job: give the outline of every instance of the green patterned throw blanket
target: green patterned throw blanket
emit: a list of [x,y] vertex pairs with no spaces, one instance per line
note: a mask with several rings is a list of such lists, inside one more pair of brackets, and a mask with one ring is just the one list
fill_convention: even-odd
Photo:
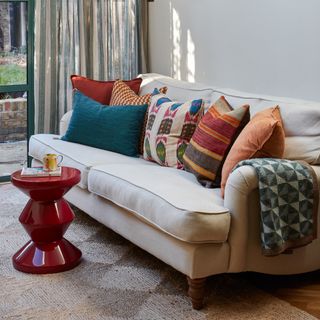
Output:
[[240,161],[234,169],[246,165],[252,166],[255,170],[259,181],[259,188],[261,212],[261,233],[262,253],[266,256],[274,256],[294,248],[300,247],[309,243],[317,237],[317,216],[319,197],[318,186],[316,176],[311,166],[305,162],[280,159],[264,158]]

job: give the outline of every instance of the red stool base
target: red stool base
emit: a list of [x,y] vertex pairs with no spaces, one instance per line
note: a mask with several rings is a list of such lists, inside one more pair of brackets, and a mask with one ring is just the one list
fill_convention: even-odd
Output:
[[63,238],[63,239],[52,243],[36,244],[31,240],[18,251],[12,258],[14,268],[22,272],[38,274],[55,273],[72,269],[80,263],[82,254],[81,251],[67,240]]

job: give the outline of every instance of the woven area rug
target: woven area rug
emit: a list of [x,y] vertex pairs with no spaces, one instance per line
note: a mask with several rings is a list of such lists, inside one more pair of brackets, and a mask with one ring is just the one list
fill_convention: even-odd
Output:
[[79,320],[98,319],[139,319],[143,320],[160,319],[180,320],[191,319],[229,319],[316,319],[310,315],[254,287],[239,275],[222,275],[211,277],[207,285],[206,307],[200,311],[193,310],[186,293],[187,289],[186,279],[183,275],[137,247],[107,228],[95,221],[79,210],[75,210],[77,216],[65,236],[83,251],[82,263],[74,269],[63,273],[43,275],[24,274],[15,270],[11,263],[11,257],[29,238],[18,221],[19,215],[27,200],[26,196],[9,184],[2,184],[0,188],[0,319],[19,319],[64,320],[75,319]]

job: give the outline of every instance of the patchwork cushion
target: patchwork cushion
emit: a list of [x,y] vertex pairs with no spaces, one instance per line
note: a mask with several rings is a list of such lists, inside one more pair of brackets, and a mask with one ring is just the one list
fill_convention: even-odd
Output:
[[236,165],[239,162],[246,159],[255,158],[282,158],[284,153],[285,141],[285,135],[282,123],[279,106],[269,108],[257,113],[250,121],[240,134],[231,149],[226,159],[222,169],[222,175],[221,188],[222,196],[224,196],[224,190],[226,182],[232,170]]
[[[71,75],[70,80],[71,78],[72,85],[74,89],[77,89],[87,96],[96,101],[100,103],[105,105],[109,105],[112,93],[113,87],[116,81],[100,81],[87,78],[82,76],[76,75]],[[130,87],[131,90],[136,93],[139,93],[140,87],[142,80],[141,78],[136,78],[131,80],[125,81],[126,85]]]
[[234,110],[222,95],[208,110],[199,123],[195,131],[183,157],[185,169],[195,174],[199,182],[206,187],[219,187],[221,182],[221,172],[224,161],[233,143],[243,128],[250,121],[249,106],[246,105]]
[[154,161],[163,166],[174,167],[179,169],[183,168],[182,158],[186,148],[190,140],[203,113],[203,100],[199,99],[185,102],[172,101],[163,94],[158,94],[152,97],[148,112],[148,120],[146,129],[146,133],[144,141],[144,150],[143,157],[147,160]]
[[[162,166],[143,160],[133,166],[125,163],[101,165],[93,167],[89,172],[88,183],[89,191],[102,197],[123,208],[129,210],[132,214],[158,229],[182,241],[198,243],[223,242],[227,240],[230,224],[230,217],[229,210],[223,206],[223,200],[220,195],[220,189],[213,189],[203,188],[192,174],[185,171]],[[105,212],[106,217],[109,212]]]
[[105,106],[87,97],[77,90],[75,90],[73,100],[73,113],[66,133],[61,139],[66,141],[78,143],[102,149],[120,153],[129,156],[137,156],[140,136],[143,122],[147,107],[147,105],[125,106]]

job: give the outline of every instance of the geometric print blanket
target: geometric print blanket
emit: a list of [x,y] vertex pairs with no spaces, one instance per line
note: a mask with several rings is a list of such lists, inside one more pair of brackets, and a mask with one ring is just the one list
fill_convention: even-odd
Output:
[[262,253],[266,256],[273,256],[282,253],[289,253],[291,249],[306,245],[317,237],[317,217],[319,198],[319,190],[316,176],[311,166],[303,161],[292,161],[283,159],[263,158],[240,161],[233,170],[241,166],[248,165],[254,168],[258,177],[261,212],[261,239]]

